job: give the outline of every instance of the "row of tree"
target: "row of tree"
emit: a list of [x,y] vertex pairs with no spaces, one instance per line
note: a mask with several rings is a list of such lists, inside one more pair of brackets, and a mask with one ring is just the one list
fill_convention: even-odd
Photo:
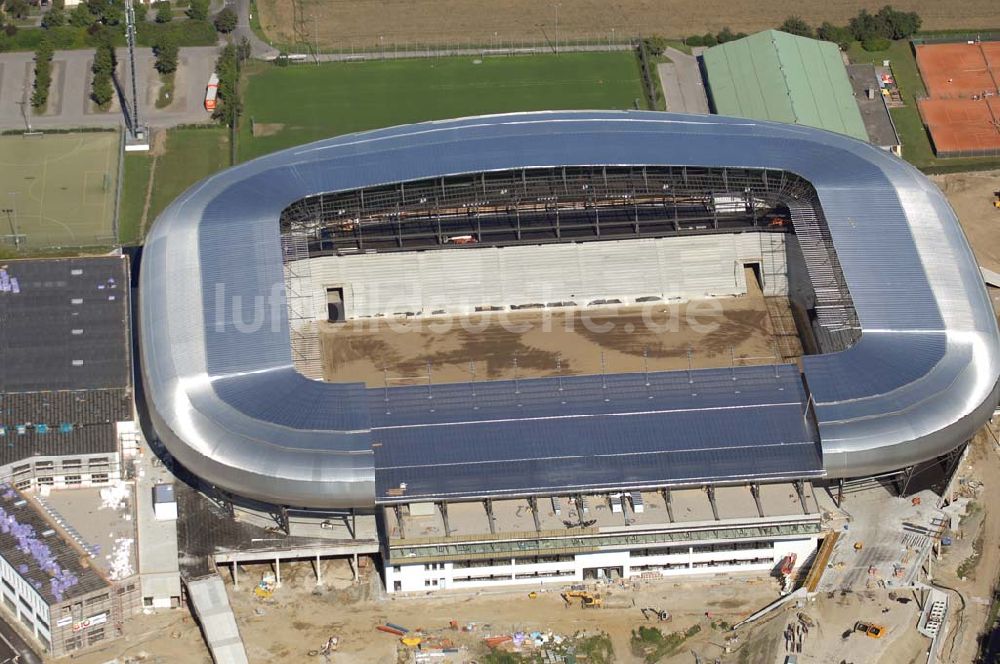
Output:
[[852,41],[860,41],[865,49],[873,51],[887,49],[889,40],[907,39],[919,31],[922,21],[921,17],[915,12],[906,12],[895,10],[891,5],[886,5],[873,15],[864,8],[844,26],[838,26],[826,21],[815,29],[804,20],[796,16],[789,17],[778,29],[792,34],[834,42],[844,48]]
[[31,104],[36,111],[44,109],[47,103],[52,77],[52,62],[55,50],[51,40],[43,39],[39,44],[35,53],[35,71]]
[[92,70],[93,76],[91,94],[92,99],[100,108],[107,108],[114,96],[113,76],[116,65],[116,56],[114,48],[110,40],[105,39],[101,41],[96,50]]

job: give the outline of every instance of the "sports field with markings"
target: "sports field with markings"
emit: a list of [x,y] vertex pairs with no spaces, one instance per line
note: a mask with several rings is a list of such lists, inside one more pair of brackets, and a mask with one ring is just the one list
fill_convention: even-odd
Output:
[[631,109],[644,98],[637,58],[630,52],[620,52],[483,58],[463,57],[297,66],[284,68],[269,66],[250,76],[244,95],[245,107],[238,153],[242,161],[283,148],[345,133],[414,122],[503,112],[574,109]]
[[119,170],[119,135],[116,131],[95,133],[0,136],[0,246],[7,250],[33,250],[54,248],[109,246],[115,244],[114,217],[117,181]]

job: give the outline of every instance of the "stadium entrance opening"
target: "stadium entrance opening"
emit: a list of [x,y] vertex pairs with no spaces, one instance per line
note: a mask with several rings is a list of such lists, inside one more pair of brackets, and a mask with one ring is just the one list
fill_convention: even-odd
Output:
[[346,318],[344,302],[344,289],[341,287],[330,287],[326,288],[327,298],[328,321],[332,323],[344,322]]
[[763,292],[764,285],[761,270],[761,266],[759,262],[744,262],[743,267],[745,272],[745,276],[747,280],[747,292],[754,292],[753,286],[751,283],[751,277],[756,283],[756,291]]
[[623,567],[619,566],[615,567],[605,567],[583,568],[583,576],[584,580],[615,580],[623,578]]

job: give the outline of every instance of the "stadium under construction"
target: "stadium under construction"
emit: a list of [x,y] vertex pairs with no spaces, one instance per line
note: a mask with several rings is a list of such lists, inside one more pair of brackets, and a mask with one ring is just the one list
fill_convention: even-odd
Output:
[[[212,176],[183,194],[162,214],[148,236],[141,266],[139,324],[145,397],[153,429],[173,458],[226,500],[271,506],[287,527],[288,513],[374,518],[389,592],[724,571],[767,571],[789,556],[804,564],[823,535],[814,486],[875,477],[897,479],[902,490],[920,468],[937,467],[947,476],[962,448],[997,407],[999,370],[997,325],[971,250],[947,201],[918,171],[885,151],[845,136],[800,126],[721,117],[638,112],[554,112],[469,118],[386,129],[331,139],[264,157]],[[518,311],[571,311],[746,294],[749,269],[766,295],[788,298],[807,354],[798,361],[721,368],[568,375],[378,387],[319,381],[319,321],[391,320]]]

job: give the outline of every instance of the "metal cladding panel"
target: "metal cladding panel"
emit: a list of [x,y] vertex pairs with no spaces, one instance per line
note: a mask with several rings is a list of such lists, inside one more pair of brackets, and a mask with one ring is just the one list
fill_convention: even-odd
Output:
[[[144,381],[157,429],[174,456],[203,477],[240,495],[305,506],[366,505],[374,501],[371,436],[353,412],[365,397],[363,387],[323,385],[301,392],[309,407],[324,411],[305,417],[295,413],[298,388],[280,397],[291,364],[278,234],[280,212],[296,199],[315,194],[467,172],[569,165],[656,165],[765,168],[793,171],[814,185],[862,326],[862,340],[846,352],[805,360],[805,375],[817,407],[826,470],[830,476],[848,476],[908,465],[954,448],[996,405],[998,338],[996,322],[970,250],[946,200],[917,170],[875,147],[835,134],[797,126],[710,116],[690,116],[637,112],[555,112],[470,118],[394,128],[336,138],[263,157],[208,178],[181,196],[162,214],[149,235],[139,284]],[[886,430],[878,411],[906,425]],[[908,364],[894,351],[883,357],[894,344],[910,351]],[[941,379],[950,372],[956,380],[945,388]],[[324,446],[338,453],[324,457]]]
[[[796,369],[785,366],[684,372],[542,379],[518,383],[507,381],[478,384],[473,398],[470,385],[439,386],[430,390],[412,387],[370,391],[376,459],[377,499],[385,503],[393,500],[473,498],[477,496],[564,492],[583,488],[643,486],[721,481],[740,481],[750,477],[804,477],[823,473],[818,446],[805,412],[805,393]],[[401,485],[406,486],[402,496],[391,497]]]

